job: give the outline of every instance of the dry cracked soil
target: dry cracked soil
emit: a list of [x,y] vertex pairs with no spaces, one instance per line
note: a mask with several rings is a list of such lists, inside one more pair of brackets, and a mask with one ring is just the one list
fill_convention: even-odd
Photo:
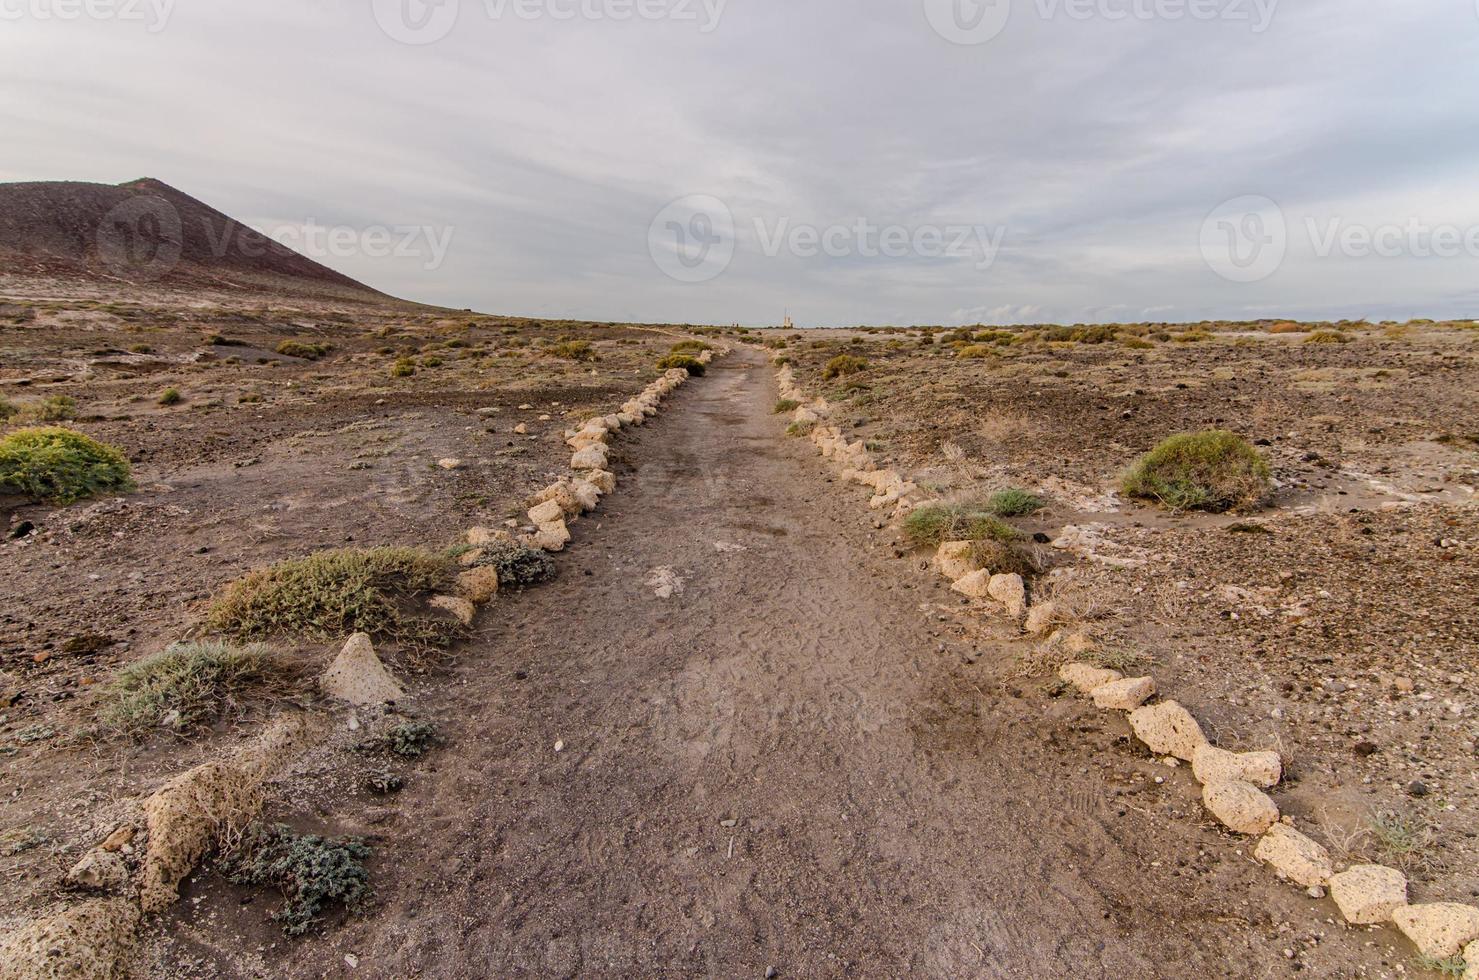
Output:
[[[1162,768],[1130,745],[1122,725],[1021,688],[1011,670],[966,670],[1008,654],[967,640],[942,625],[959,601],[894,547],[857,492],[834,479],[804,441],[784,439],[771,370],[762,354],[741,348],[678,393],[655,423],[621,440],[621,485],[596,518],[581,522],[557,582],[492,606],[478,636],[441,676],[417,684],[418,699],[445,737],[389,805],[320,801],[318,818],[374,839],[374,904],[305,941],[284,941],[258,905],[203,873],[153,939],[158,976],[563,977],[1062,977],[1389,976],[1397,961],[1370,937],[1347,930],[1251,862],[1248,846],[1199,820],[1189,775]],[[1165,822],[1145,797],[1177,798],[1186,818]],[[1128,769],[1144,775],[1130,784],[1111,775]]]

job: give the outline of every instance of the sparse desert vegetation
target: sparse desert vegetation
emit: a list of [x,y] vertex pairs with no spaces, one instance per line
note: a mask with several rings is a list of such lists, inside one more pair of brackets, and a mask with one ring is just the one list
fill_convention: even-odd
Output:
[[41,427],[16,430],[0,437],[0,491],[50,503],[66,505],[98,494],[130,490],[133,486],[128,462],[118,450],[70,429],[58,427]]
[[356,633],[388,638],[407,644],[447,645],[456,635],[455,627],[440,620],[405,613],[405,602],[449,589],[455,566],[449,555],[404,546],[366,549],[340,549],[288,560],[252,572],[225,587],[211,605],[207,620],[212,629],[248,640],[293,634],[324,640]]
[[247,696],[281,692],[295,672],[265,644],[236,645],[214,641],[176,643],[125,667],[104,687],[99,717],[104,725],[136,736],[162,726],[175,731],[185,731],[218,718],[224,707]]
[[1210,430],[1197,433],[1185,433],[1168,437],[1130,467],[1121,480],[1121,489],[1127,496],[1153,500],[1175,510],[1201,510],[1213,512],[1254,507],[1266,498],[1271,488],[1268,465],[1246,439],[1225,430]]
[[[1153,666],[1157,683],[1193,708],[1208,730],[1237,736],[1237,748],[1279,747],[1305,774],[1282,790],[1280,806],[1330,848],[1353,833],[1367,843],[1354,858],[1407,867],[1426,895],[1461,897],[1471,891],[1479,854],[1459,815],[1478,803],[1471,782],[1476,741],[1467,723],[1479,628],[1474,612],[1479,457],[1462,433],[1474,430],[1479,351],[1461,324],[1271,323],[1126,326],[1113,334],[1082,328],[1013,328],[1014,342],[991,343],[991,357],[957,356],[981,331],[806,332],[787,352],[802,387],[828,398],[831,422],[940,499],[903,517],[900,544],[924,564],[940,541],[976,537],[972,524],[1007,513],[1027,543],[1038,537],[1037,572],[1023,570],[1034,602],[1055,616],[1020,667],[1053,689],[1052,669],[1069,656],[1129,674]],[[867,360],[866,385],[838,390],[828,364],[843,355]],[[964,683],[987,687],[997,667],[986,662],[963,669]],[[1038,499],[993,508],[992,489],[1004,486]],[[970,556],[978,567],[1009,568],[998,555]]]

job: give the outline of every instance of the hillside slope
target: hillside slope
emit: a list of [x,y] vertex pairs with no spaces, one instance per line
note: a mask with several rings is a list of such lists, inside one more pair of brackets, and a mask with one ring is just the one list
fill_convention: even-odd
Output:
[[0,184],[0,272],[10,275],[75,278],[124,283],[253,291],[261,290],[324,298],[378,301],[389,297],[296,252],[202,202],[158,180],[147,178],[117,185],[76,182],[33,182]]

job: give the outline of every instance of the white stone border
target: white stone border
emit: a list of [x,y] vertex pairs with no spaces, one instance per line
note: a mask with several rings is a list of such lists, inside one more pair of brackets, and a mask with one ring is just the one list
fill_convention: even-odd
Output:
[[[209,850],[224,824],[241,825],[253,818],[261,805],[260,788],[305,749],[316,726],[308,715],[291,715],[275,720],[253,741],[224,760],[205,763],[179,775],[142,802],[142,820],[117,827],[102,843],[86,852],[69,873],[68,882],[78,888],[125,894],[81,900],[21,926],[0,940],[0,977],[26,979],[56,976],[98,977],[115,975],[135,943],[144,916],[162,911],[178,899],[177,887]],[[572,540],[565,520],[595,509],[602,496],[615,490],[617,477],[607,469],[610,436],[625,426],[641,425],[658,413],[665,398],[691,377],[685,368],[671,368],[613,414],[593,419],[564,435],[573,452],[571,474],[536,494],[527,515],[537,530],[518,540],[529,547],[559,552]],[[383,665],[365,634],[355,634],[319,679],[326,696],[357,705],[379,704],[403,694],[403,687]],[[472,567],[458,576],[459,596],[434,596],[429,605],[450,612],[466,625],[472,624],[477,606],[491,601],[498,592],[496,570]],[[479,547],[514,538],[509,532],[473,527],[465,535],[475,557]],[[136,837],[143,846],[136,883],[122,854],[134,852]],[[694,359],[706,365],[730,350],[723,346],[698,352]]]
[[[1153,677],[1129,677],[1080,662],[1065,662],[1057,674],[1103,710],[1125,712],[1133,734],[1155,754],[1189,762],[1202,790],[1203,807],[1233,833],[1259,837],[1253,855],[1283,879],[1303,888],[1315,900],[1330,896],[1350,925],[1394,924],[1424,956],[1438,961],[1462,955],[1467,964],[1461,980],[1479,980],[1479,908],[1456,903],[1407,904],[1407,878],[1398,870],[1378,865],[1353,865],[1337,874],[1327,849],[1299,831],[1264,790],[1274,788],[1282,778],[1282,758],[1275,752],[1232,753],[1210,745],[1194,716],[1176,701],[1167,699],[1148,704],[1159,693]],[[809,427],[807,435],[825,458],[842,470],[842,478],[874,489],[869,508],[891,507],[895,522],[926,501],[917,499],[917,486],[893,469],[879,469],[863,441],[849,443],[838,426],[826,424],[831,409],[824,398],[812,398],[798,385],[790,365],[780,362],[775,376],[781,398],[799,403],[791,424]],[[995,599],[1013,620],[1025,614],[1023,628],[1028,635],[1047,634],[1064,616],[1051,600],[1029,607],[1023,579],[1016,575],[995,575],[974,566],[970,542],[944,542],[934,556],[933,567],[952,581],[952,589],[973,599]],[[1049,640],[1073,655],[1085,652],[1089,642],[1081,635],[1057,631]]]

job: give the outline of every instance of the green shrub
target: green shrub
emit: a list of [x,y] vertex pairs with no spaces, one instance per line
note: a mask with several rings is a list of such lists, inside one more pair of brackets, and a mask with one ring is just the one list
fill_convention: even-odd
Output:
[[40,402],[26,407],[23,412],[29,419],[39,422],[55,422],[71,420],[76,417],[77,402],[74,398],[64,395],[55,395],[47,398]]
[[591,342],[580,340],[560,343],[549,348],[549,352],[554,356],[573,361],[593,361],[598,358]]
[[1212,335],[1206,331],[1193,329],[1175,335],[1170,338],[1173,342],[1180,343],[1191,343],[1204,342],[1212,339]]
[[330,345],[323,343],[294,340],[284,340],[277,345],[276,350],[278,354],[314,361],[319,359],[326,355],[331,349]]
[[276,661],[268,647],[258,644],[236,646],[218,642],[176,643],[123,669],[103,690],[104,704],[99,713],[101,721],[107,726],[135,736],[166,723],[181,731],[216,719],[223,705],[248,689],[283,680],[285,667]]
[[1152,341],[1133,336],[1123,336],[1118,340],[1124,347],[1135,350],[1140,350],[1153,349],[1156,345]]
[[986,511],[999,517],[1011,517],[1022,516],[1042,509],[1046,502],[1039,496],[1021,488],[1008,488],[993,493],[988,499],[985,506]]
[[158,399],[158,403],[162,406],[171,406],[180,403],[183,399],[181,392],[176,387],[169,387],[162,392]]
[[957,348],[956,357],[963,359],[984,359],[998,356],[996,351],[984,344],[969,344]]
[[153,353],[153,349],[151,345],[142,343],[130,346],[129,350],[131,353],[140,354],[149,354]]
[[686,369],[690,375],[696,377],[705,375],[706,366],[694,357],[682,354],[671,354],[658,361],[657,368],[664,371],[676,368]]
[[434,743],[436,738],[434,726],[424,722],[404,722],[389,729],[381,738],[379,744],[393,754],[407,758],[416,758],[426,753]]
[[0,422],[5,422],[19,414],[21,409],[13,403],[0,396]]
[[777,401],[773,408],[773,414],[784,414],[792,412],[800,405],[796,400],[783,398]]
[[1094,325],[1075,329],[1070,338],[1076,342],[1086,344],[1101,344],[1116,340],[1116,328],[1105,325]]
[[38,500],[65,505],[99,493],[127,491],[133,489],[128,462],[120,451],[72,430],[60,427],[18,429],[0,439],[0,492],[21,494]]
[[816,423],[807,419],[806,421],[794,421],[786,428],[786,435],[794,437],[804,437],[809,436],[815,427]]
[[513,542],[504,542],[487,546],[476,564],[497,569],[500,587],[529,587],[553,579],[557,569],[553,558],[542,550],[529,548]]
[[224,587],[212,603],[206,620],[213,630],[247,639],[261,639],[287,632],[326,642],[358,631],[413,646],[445,646],[462,633],[461,628],[444,620],[405,612],[411,600],[449,588],[456,566],[449,556],[407,546],[325,551],[258,569]]
[[360,838],[328,838],[298,833],[283,825],[264,827],[258,825],[248,833],[237,853],[222,864],[233,883],[276,888],[284,894],[284,905],[272,916],[289,936],[302,935],[311,927],[326,904],[337,901],[353,909],[369,892],[369,874],[363,863],[372,853]]
[[1220,512],[1236,507],[1251,507],[1261,502],[1270,491],[1270,473],[1267,463],[1247,441],[1234,433],[1222,430],[1178,434],[1165,440],[1136,462],[1124,475],[1121,482],[1123,492],[1132,497],[1155,500],[1175,510],[1200,510]]
[[390,376],[393,378],[400,378],[412,376],[416,373],[416,365],[408,358],[402,357],[394,362],[390,370]]
[[988,540],[1011,543],[1021,537],[1020,532],[1000,520],[983,507],[957,504],[929,504],[917,508],[905,519],[904,530],[908,539],[916,546],[936,547],[946,541],[975,541]]
[[828,361],[823,370],[822,374],[823,380],[828,380],[838,377],[858,373],[868,369],[868,362],[860,357],[848,354],[840,354]]
[[670,353],[697,353],[708,350],[713,350],[712,345],[702,341],[694,340],[686,340],[675,344],[670,349]]
[[420,367],[431,369],[442,366],[444,362],[440,356],[433,355],[423,356],[420,361]]
[[1347,343],[1351,340],[1347,335],[1333,330],[1318,330],[1309,335],[1303,343],[1326,344],[1342,344]]

